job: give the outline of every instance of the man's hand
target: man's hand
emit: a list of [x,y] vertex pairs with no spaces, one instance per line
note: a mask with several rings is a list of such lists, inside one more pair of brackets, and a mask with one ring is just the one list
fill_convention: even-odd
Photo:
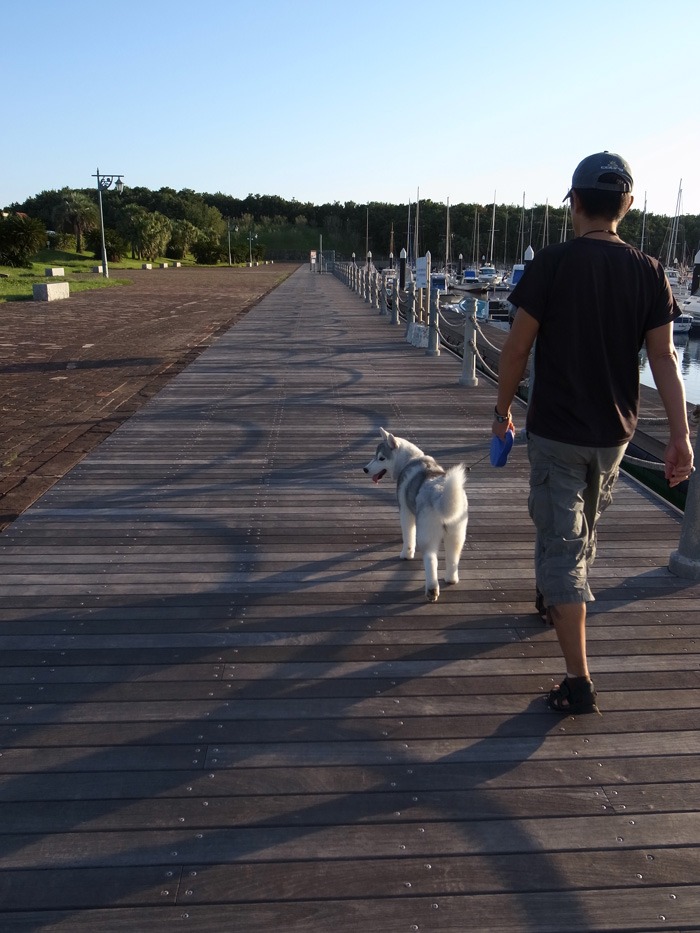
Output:
[[510,429],[515,433],[515,426],[512,420],[499,422],[494,418],[492,425],[492,433],[502,440],[505,439],[506,432]]
[[687,480],[694,469],[693,464],[693,451],[688,437],[684,436],[677,439],[671,439],[666,448],[664,456],[665,470],[665,475],[670,487],[674,487]]

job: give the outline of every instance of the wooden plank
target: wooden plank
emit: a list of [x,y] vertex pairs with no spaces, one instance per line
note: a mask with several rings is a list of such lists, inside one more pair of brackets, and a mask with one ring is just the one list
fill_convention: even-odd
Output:
[[632,819],[615,815],[436,822],[418,822],[396,819],[394,824],[360,825],[298,826],[214,827],[195,826],[190,829],[158,829],[123,831],[62,832],[46,836],[39,834],[4,834],[0,840],[0,867],[16,870],[49,868],[126,866],[157,861],[162,865],[173,867],[183,864],[214,864],[239,860],[283,863],[304,860],[361,859],[371,852],[374,859],[402,856],[428,858],[451,855],[536,853],[541,851],[574,854],[601,850],[616,852],[627,848],[661,850],[671,847],[697,847],[699,814],[663,814],[638,814]]
[[[168,933],[185,919],[201,933],[219,933],[223,929],[240,929],[250,933],[265,933],[281,924],[290,933],[325,933],[330,929],[343,933],[354,933],[359,929],[380,929],[385,933],[401,933],[413,929],[445,933],[482,933],[487,929],[496,933],[521,933],[524,929],[548,933],[561,933],[562,925],[573,933],[586,933],[592,929],[611,932],[648,933],[658,930],[679,933],[679,924],[686,930],[697,930],[694,919],[698,911],[698,893],[696,887],[683,889],[684,901],[668,906],[670,897],[679,898],[676,887],[653,889],[643,900],[637,892],[622,891],[564,894],[509,895],[460,898],[394,898],[386,900],[325,900],[294,902],[282,905],[275,903],[242,905],[188,906],[83,911],[78,915],[62,912],[6,913],[2,918],[8,933],[27,933],[37,929],[37,923],[47,933],[64,930],[67,921],[76,933],[90,933],[97,929],[107,933],[123,933],[134,930],[139,923],[155,933]],[[629,918],[629,924],[620,925],[620,917]]]
[[[363,794],[367,792],[410,792],[480,790],[564,787],[569,788],[602,786],[614,806],[614,791],[625,785],[642,787],[666,777],[682,791],[684,784],[700,782],[700,756],[692,755],[601,758],[597,761],[572,759],[515,761],[506,768],[499,761],[441,761],[428,763],[414,762],[399,764],[388,762],[367,766],[300,766],[291,770],[285,765],[257,768],[245,765],[231,769],[203,770],[183,756],[163,755],[160,763],[151,755],[151,768],[136,770],[142,762],[137,748],[125,747],[120,757],[115,750],[104,750],[103,766],[100,770],[100,750],[96,749],[85,767],[74,755],[60,768],[47,750],[47,758],[57,770],[51,773],[17,771],[0,774],[0,800],[121,800],[190,797],[203,799],[288,794]],[[511,805],[519,798],[515,792]]]

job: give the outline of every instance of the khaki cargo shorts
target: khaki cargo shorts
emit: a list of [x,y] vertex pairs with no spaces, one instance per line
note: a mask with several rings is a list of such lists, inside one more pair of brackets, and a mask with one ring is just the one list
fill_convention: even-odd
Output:
[[536,527],[535,568],[537,587],[544,597],[545,606],[594,601],[588,582],[588,573],[596,555],[596,526],[601,515],[612,501],[612,490],[619,474],[619,467],[627,445],[600,448],[571,445],[528,434],[528,456],[531,463],[529,513]]

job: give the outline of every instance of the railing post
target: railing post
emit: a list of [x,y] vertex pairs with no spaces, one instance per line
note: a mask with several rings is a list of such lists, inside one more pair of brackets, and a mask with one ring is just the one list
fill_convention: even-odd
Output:
[[476,371],[476,355],[475,351],[476,337],[476,318],[477,300],[472,298],[472,307],[471,312],[465,314],[464,341],[463,350],[463,363],[462,370],[459,381],[460,384],[469,387],[474,387],[478,386],[478,380],[475,375]]
[[411,281],[408,286],[407,309],[406,319],[407,327],[407,332],[415,321],[416,313],[416,291],[415,282]]
[[[677,576],[687,579],[700,580],[700,468],[696,467],[696,471],[691,475],[688,486],[683,520],[678,549],[670,555],[669,570]],[[695,461],[697,465],[700,458],[700,429],[696,438],[695,451]]]
[[398,280],[395,278],[393,287],[392,304],[390,322],[393,325],[398,325],[400,322],[400,290]]
[[379,281],[379,316],[388,316],[387,299],[387,284],[385,279],[382,276]]
[[429,311],[429,321],[428,344],[426,351],[426,355],[435,356],[439,356],[441,352],[440,347],[439,316],[439,294],[437,290],[429,291],[429,300],[430,304]]
[[365,303],[370,303],[370,274],[368,265],[365,269],[363,274],[364,278],[364,297]]

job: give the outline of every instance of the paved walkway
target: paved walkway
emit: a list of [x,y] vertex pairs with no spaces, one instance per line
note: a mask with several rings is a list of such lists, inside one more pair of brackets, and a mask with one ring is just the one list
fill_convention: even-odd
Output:
[[[590,631],[591,657],[605,715],[562,719],[544,708],[542,696],[563,672],[555,639],[532,612],[532,530],[526,511],[527,454],[517,445],[505,470],[492,470],[485,460],[495,390],[485,379],[473,390],[458,386],[459,363],[448,356],[427,357],[334,278],[299,270],[212,345],[9,527],[0,539],[0,928],[4,931],[238,930],[253,933],[279,928],[292,933],[655,930],[699,930],[700,757],[699,586],[671,577],[665,566],[681,530],[679,515],[624,478],[603,522]],[[362,475],[381,424],[422,445],[444,463],[469,463],[470,527],[458,586],[446,589],[436,605],[423,601],[421,562],[398,562],[399,532],[393,492]]]
[[187,268],[129,272],[131,286],[76,293],[67,302],[7,302],[0,304],[2,335],[0,339],[0,451],[0,530],[149,399],[295,267],[285,264],[251,268]]

